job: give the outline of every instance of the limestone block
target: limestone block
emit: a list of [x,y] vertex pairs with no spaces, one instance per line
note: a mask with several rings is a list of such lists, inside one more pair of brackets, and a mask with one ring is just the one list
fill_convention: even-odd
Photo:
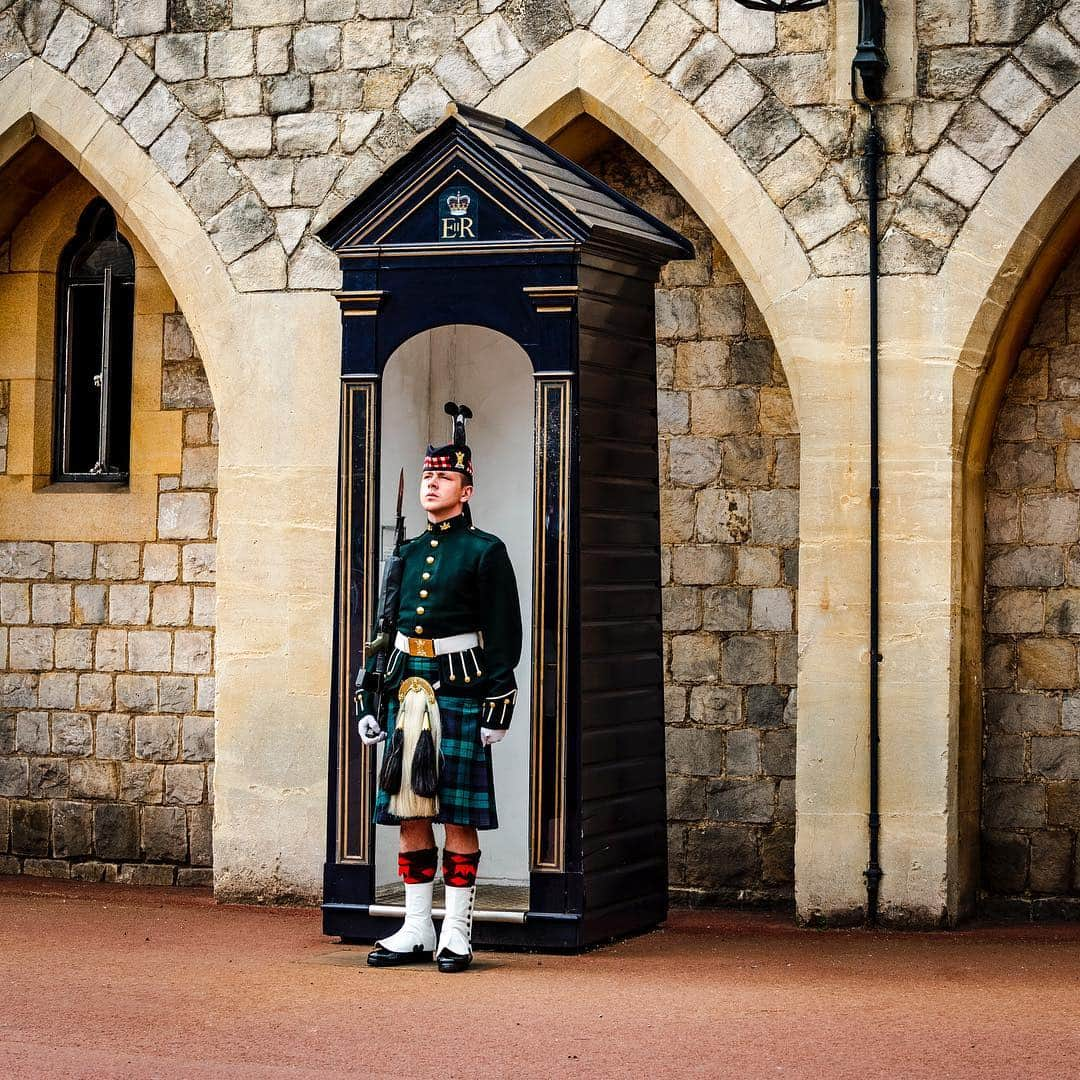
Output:
[[342,47],[342,57],[345,68],[363,70],[382,67],[391,61],[393,27],[392,23],[384,21],[369,21],[365,20],[351,23],[345,26]]
[[823,53],[800,53],[758,58],[751,58],[744,61],[746,68],[772,90],[783,103],[790,106],[798,106],[826,103],[829,98],[829,69],[827,55]]
[[657,415],[658,430],[662,434],[682,434],[687,432],[689,427],[689,395],[684,392],[660,390],[658,394]]
[[159,543],[145,545],[143,552],[143,576],[147,581],[156,582],[168,582],[176,580],[178,576],[179,548],[176,544]]
[[790,630],[792,626],[793,608],[791,591],[784,588],[758,588],[753,590],[751,614],[751,628],[761,630]]
[[760,824],[771,822],[774,814],[775,786],[771,780],[713,780],[708,783],[707,804],[710,819],[726,822]]
[[408,123],[419,132],[435,125],[443,116],[450,97],[434,78],[422,77],[413,82],[403,93],[397,103],[397,108]]
[[205,801],[205,768],[200,764],[175,764],[165,766],[165,803],[176,805],[199,805]]
[[775,676],[775,662],[773,641],[768,637],[751,634],[743,634],[730,636],[722,645],[722,680],[732,685],[767,684],[772,682]]
[[286,254],[291,255],[298,245],[303,236],[311,217],[311,211],[304,209],[290,209],[276,212],[276,217],[278,237]]
[[1049,638],[1030,638],[1018,643],[1018,670],[1017,685],[1022,688],[1053,689],[1070,689],[1077,686],[1076,648],[1073,642]]
[[834,175],[827,175],[808,190],[791,201],[785,209],[785,215],[805,245],[812,248],[828,239],[858,219],[858,213],[848,200],[840,180]]
[[[433,73],[454,100],[469,105],[476,105],[490,92],[491,84],[471,55],[460,44],[455,46],[441,55],[434,65]],[[342,143],[346,150],[345,139],[343,134]]]
[[28,779],[28,793],[33,798],[65,798],[68,793],[69,762],[62,758],[31,758],[29,762]]
[[154,66],[158,75],[167,82],[198,79],[206,76],[206,54],[207,36],[201,33],[183,33],[179,34],[165,34],[158,37],[155,42]]
[[751,534],[755,543],[790,545],[798,543],[799,535],[799,493],[794,491],[777,490],[773,491],[755,491],[750,494]]
[[730,632],[748,630],[750,625],[750,591],[744,588],[734,587],[714,587],[705,589],[703,596],[704,604],[703,617],[701,625],[704,630],[718,632]]
[[113,763],[93,760],[75,760],[70,763],[69,772],[69,793],[72,798],[116,799],[118,790],[117,773],[116,767]]
[[115,761],[124,761],[132,756],[132,721],[128,714],[100,714],[94,718],[95,738],[95,756],[99,759]]
[[37,691],[37,674],[5,674],[0,676],[0,706],[7,708],[28,708],[36,705]]
[[686,728],[668,728],[666,734],[666,755],[668,772],[677,775],[700,776],[715,776],[721,772],[723,760],[723,732],[714,729]]
[[30,622],[30,588],[27,584],[6,582],[0,585],[0,619],[8,626]]
[[799,138],[802,133],[798,123],[787,109],[777,98],[768,96],[730,132],[728,141],[731,146],[754,172],[758,172]]
[[997,69],[982,88],[979,97],[994,110],[1022,132],[1029,131],[1049,106],[1051,102],[1049,95],[1022,69],[1010,58]]
[[660,494],[661,544],[668,544],[692,539],[694,534],[694,521],[696,509],[693,491],[686,489],[663,489]]
[[968,103],[960,112],[949,131],[950,138],[962,149],[986,168],[994,170],[1004,163],[1019,140],[1019,135],[981,102],[977,100]]
[[[306,75],[283,75],[265,80],[266,88],[266,112],[271,116],[299,113],[305,110],[312,104],[312,82]],[[321,109],[327,109],[330,103],[323,99],[318,104]]]
[[686,854],[687,885],[709,888],[721,886],[748,886],[760,881],[761,874],[760,859],[751,829],[743,826],[715,825],[710,823],[702,827],[688,830]]
[[1067,543],[1075,540],[1080,519],[1076,495],[1058,494],[1054,495],[1029,495],[1021,498],[1021,516],[1022,536],[1027,542],[1056,543]]
[[[188,813],[189,840],[190,846],[190,861],[196,866],[210,867],[213,861],[212,842],[212,810],[208,807],[193,807]],[[212,884],[212,877],[202,884]],[[179,874],[183,875],[185,871],[180,869]]]
[[262,75],[277,75],[286,73],[289,68],[289,46],[291,39],[291,29],[285,25],[258,31],[256,42],[256,71]]
[[[697,512],[695,528],[698,539],[707,542],[740,543],[748,538],[750,532],[749,521],[749,495],[745,492],[712,487],[700,492],[697,498]],[[731,578],[715,578],[700,584],[720,584]]]
[[671,439],[669,455],[669,474],[671,483],[690,486],[698,486],[715,481],[719,474],[722,458],[722,451],[717,439],[694,436],[676,436]]
[[79,49],[86,41],[90,35],[92,28],[91,22],[70,8],[65,8],[61,14],[60,18],[48,37],[42,56],[46,62],[61,71],[66,71]]
[[66,585],[33,584],[32,589],[32,614],[34,623],[55,624],[65,624],[71,621],[72,607],[72,586]]
[[992,173],[951,143],[944,141],[930,157],[923,174],[924,179],[944,194],[969,209],[975,205],[992,178]]
[[128,634],[128,656],[131,670],[139,672],[166,672],[171,670],[171,635],[165,631],[133,631]]
[[1041,545],[1028,545],[999,552],[987,553],[987,583],[992,586],[1031,588],[1044,588],[1063,584],[1064,579],[1063,555],[1059,547]]
[[310,73],[327,71],[337,67],[341,60],[341,31],[339,27],[327,25],[302,26],[293,33],[293,58],[296,71]]
[[633,41],[629,52],[656,75],[663,75],[691,44],[701,29],[701,25],[696,19],[670,0],[661,0]]
[[235,78],[253,75],[255,68],[254,39],[253,30],[242,30],[220,31],[209,34],[207,38],[207,77],[212,78]]
[[49,672],[41,674],[38,684],[38,706],[45,709],[74,709],[76,705],[76,674],[72,672]]
[[352,19],[356,12],[356,0],[306,0],[305,8],[306,18],[311,22],[328,21],[347,21]]
[[115,117],[122,118],[126,116],[154,80],[154,72],[133,53],[128,52],[123,57],[98,92],[96,96],[100,104]]
[[275,121],[277,148],[280,153],[291,154],[326,153],[337,137],[338,127],[337,119],[333,114],[303,113],[278,116]]
[[149,620],[149,587],[143,583],[135,585],[114,585],[109,587],[109,622],[118,625],[143,625]]
[[674,382],[676,387],[690,390],[711,386],[725,386],[729,381],[729,362],[730,351],[728,342],[721,340],[694,342],[679,342],[676,346]]
[[986,617],[986,628],[990,633],[1006,634],[1043,633],[1045,621],[1043,593],[1031,590],[1008,590],[994,597],[989,606]]
[[825,159],[815,141],[805,135],[762,170],[758,177],[776,205],[783,206],[802,193],[819,177],[825,166]]
[[37,542],[6,542],[0,542],[0,578],[39,579],[46,577],[52,572],[53,562],[53,550],[51,545]]
[[94,94],[99,90],[115,67],[124,51],[124,45],[100,28],[94,28],[89,38],[79,51],[77,57],[67,70],[69,77],[77,84]]
[[136,763],[120,762],[120,797],[122,801],[149,804],[161,804],[164,793],[164,765],[138,762]]
[[92,727],[90,718],[86,713],[64,712],[53,713],[51,741],[53,753],[66,756],[89,756],[92,751]]
[[739,64],[733,62],[698,98],[696,104],[698,109],[723,135],[733,130],[762,100],[765,92],[759,83]]
[[216,699],[216,686],[215,679],[211,676],[204,676],[197,679],[196,708],[201,711],[211,712],[215,709]]
[[698,313],[696,303],[696,290],[686,289],[658,289],[655,294],[656,334],[659,339],[669,339],[675,337],[692,337],[698,333]]
[[723,462],[721,472],[721,479],[725,485],[733,487],[758,486],[769,486],[769,474],[771,454],[771,442],[757,435],[732,436],[723,440]]
[[972,96],[985,75],[1001,56],[1000,50],[987,47],[959,47],[931,50],[926,66],[923,90],[926,96],[938,99],[964,99]]
[[180,110],[180,104],[164,84],[159,82],[154,84],[127,116],[122,125],[141,146],[149,147],[166,129]]
[[94,548],[92,544],[77,542],[70,543],[58,542],[54,548],[54,573],[56,577],[67,579],[90,579],[93,575],[93,566]]
[[[149,860],[185,861],[187,854],[187,824],[186,813],[182,807],[144,806],[141,810],[140,844],[143,857]],[[239,4],[245,0],[235,0]]]
[[35,711],[22,711],[16,715],[15,734],[15,748],[19,753],[35,755],[48,755],[50,748],[50,737],[48,713]]
[[893,220],[915,236],[943,248],[950,244],[966,217],[965,211],[959,205],[920,181],[913,185],[895,215]]
[[[754,431],[757,426],[758,400],[757,392],[749,388],[733,389],[702,389],[691,393],[691,429],[695,435],[724,436]],[[700,483],[708,480],[695,481]]]
[[265,157],[272,150],[272,121],[270,117],[262,116],[241,116],[211,122],[208,126],[211,133],[236,157]]
[[[499,83],[528,60],[528,55],[501,14],[495,12],[463,35],[462,40],[484,74],[494,86]],[[654,0],[627,0],[632,5],[645,6],[650,9]],[[606,0],[606,4],[618,5],[623,0]],[[598,34],[597,20],[593,20],[593,28]],[[630,34],[631,39],[641,23]],[[630,25],[626,24],[623,28],[624,34]],[[648,15],[647,10],[641,21]]]
[[290,289],[329,289],[340,288],[341,274],[337,257],[319,241],[307,237],[289,259],[288,284]]
[[175,636],[174,649],[173,670],[179,673],[206,674],[212,670],[212,635],[205,631],[193,631],[178,631]]
[[182,550],[182,580],[189,582],[211,582],[215,581],[216,565],[216,544],[185,544]]
[[162,761],[174,761],[178,754],[178,719],[174,716],[135,716],[135,751],[136,757],[143,760]]
[[677,91],[690,101],[696,101],[702,94],[720,75],[731,61],[733,54],[728,45],[713,33],[705,33],[700,36],[693,46],[681,55],[666,76],[666,81]]
[[292,25],[302,20],[304,12],[304,0],[233,0],[232,9],[232,26],[242,28]]
[[1055,96],[1062,96],[1080,81],[1080,49],[1052,23],[1046,22],[1033,32],[1017,51],[1016,56],[1028,72]]
[[74,599],[73,622],[77,625],[98,624],[105,621],[106,586],[101,585],[79,585],[74,588]]
[[[740,285],[703,288],[699,290],[677,290],[689,294],[692,299],[696,296],[700,321],[700,330],[702,334],[711,337],[733,337],[743,333],[745,326],[745,289]],[[684,336],[688,336],[693,330],[684,331]]]
[[690,631],[700,629],[701,625],[701,609],[700,590],[688,587],[669,586],[662,589],[663,609],[663,629],[668,632]]
[[54,630],[42,628],[12,627],[9,632],[9,665],[13,670],[42,671],[52,669],[53,663]]
[[171,712],[185,712],[194,708],[194,679],[186,676],[163,676],[159,681],[159,707],[162,711]]
[[916,7],[918,36],[921,46],[936,46],[960,44],[966,44],[970,39],[971,0],[919,0]]

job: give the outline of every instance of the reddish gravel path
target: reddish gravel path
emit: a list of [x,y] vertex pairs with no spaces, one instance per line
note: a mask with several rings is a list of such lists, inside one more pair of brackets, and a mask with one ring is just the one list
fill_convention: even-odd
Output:
[[[321,936],[317,912],[216,906],[206,894],[0,878],[0,1078],[257,1078],[648,1077],[954,1078],[1080,1077],[1080,927],[982,929],[935,935],[798,931],[784,917],[720,912],[676,913],[665,930],[576,958],[484,954],[471,972],[453,978],[428,970],[373,971],[364,966],[365,949],[343,947]],[[413,1033],[408,1046],[398,1044],[393,1033],[403,1027]]]

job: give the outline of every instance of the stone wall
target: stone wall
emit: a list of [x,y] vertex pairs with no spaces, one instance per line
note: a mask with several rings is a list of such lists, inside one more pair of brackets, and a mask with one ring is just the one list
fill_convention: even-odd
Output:
[[667,265],[657,292],[657,318],[669,806],[670,881],[674,897],[689,903],[786,900],[791,897],[793,875],[796,678],[795,606],[798,576],[799,438],[790,395],[766,329],[743,283],[702,222],[662,176],[622,143],[584,164],[596,175],[692,239],[697,258]]
[[1062,273],[1041,308],[1003,402],[987,471],[984,690],[983,887],[995,908],[1080,910],[1080,680],[1077,667],[1080,621],[1080,251]]
[[162,408],[182,410],[183,449],[180,475],[160,475],[156,533],[139,542],[0,542],[0,872],[154,884],[211,884],[214,736],[215,511],[217,454],[216,422],[201,365],[181,312],[157,320],[162,340]]

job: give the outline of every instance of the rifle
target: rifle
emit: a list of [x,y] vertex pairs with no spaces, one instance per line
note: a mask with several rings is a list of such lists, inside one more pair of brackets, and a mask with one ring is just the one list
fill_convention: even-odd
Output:
[[396,626],[404,564],[400,551],[405,538],[405,519],[403,514],[404,472],[402,468],[399,478],[397,498],[394,548],[386,560],[374,630],[373,640],[366,643],[367,654],[376,653],[372,670],[362,669],[357,677],[355,700],[357,717],[362,716],[362,694],[367,691],[372,697],[371,713],[385,731],[383,719],[386,708],[384,691],[389,649]]

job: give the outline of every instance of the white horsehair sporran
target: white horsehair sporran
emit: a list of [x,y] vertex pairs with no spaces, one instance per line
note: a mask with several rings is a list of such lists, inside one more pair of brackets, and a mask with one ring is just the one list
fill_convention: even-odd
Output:
[[394,725],[401,730],[403,739],[401,783],[398,792],[390,797],[389,811],[402,819],[435,817],[439,811],[439,796],[427,797],[417,794],[413,786],[413,769],[415,753],[423,732],[429,731],[434,744],[435,762],[440,760],[441,724],[434,687],[423,678],[412,676],[402,680],[398,694],[398,708]]

